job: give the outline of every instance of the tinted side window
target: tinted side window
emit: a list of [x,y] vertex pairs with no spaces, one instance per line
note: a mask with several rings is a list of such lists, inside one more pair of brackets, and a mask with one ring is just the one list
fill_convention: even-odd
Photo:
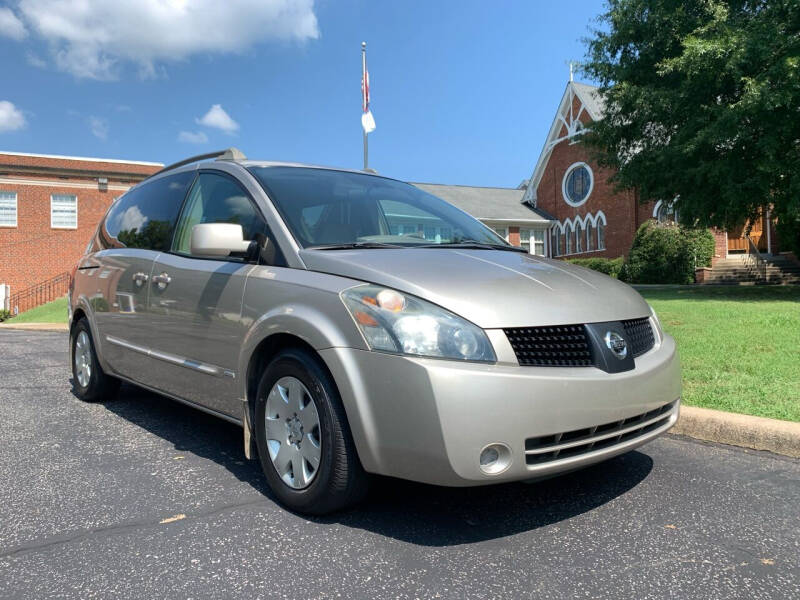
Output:
[[172,252],[190,255],[191,232],[195,225],[206,223],[232,223],[242,225],[243,239],[258,241],[262,259],[269,264],[280,265],[285,263],[264,220],[247,193],[236,181],[229,177],[206,172],[199,175],[189,194],[178,223],[172,245]]
[[151,249],[161,251],[168,250],[179,211],[187,190],[194,178],[196,172],[186,171],[141,184],[124,195],[114,204],[108,213],[103,225],[103,235],[107,247],[122,247]]

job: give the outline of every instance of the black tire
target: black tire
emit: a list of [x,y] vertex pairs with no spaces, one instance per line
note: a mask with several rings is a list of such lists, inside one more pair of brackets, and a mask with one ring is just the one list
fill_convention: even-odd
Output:
[[[73,392],[78,398],[86,402],[99,402],[111,399],[116,396],[120,383],[119,379],[107,375],[102,369],[98,361],[94,343],[88,323],[85,319],[80,319],[72,328],[70,338],[70,360],[73,378]],[[90,371],[86,385],[82,385],[79,379],[76,364],[76,345],[82,333],[85,333],[88,344]]]
[[[260,462],[270,488],[281,503],[291,510],[305,514],[322,515],[352,506],[363,498],[368,488],[368,477],[359,460],[343,406],[336,387],[330,376],[313,354],[301,349],[287,349],[274,358],[265,369],[259,382],[256,399],[254,429]],[[267,396],[274,385],[283,377],[294,377],[304,384],[316,407],[319,418],[319,429],[321,436],[319,467],[312,481],[304,489],[295,489],[282,480],[268,453],[266,427]]]

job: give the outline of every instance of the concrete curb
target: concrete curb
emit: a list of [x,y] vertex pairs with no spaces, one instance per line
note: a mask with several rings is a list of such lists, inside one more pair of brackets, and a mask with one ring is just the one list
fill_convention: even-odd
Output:
[[791,457],[800,458],[800,423],[791,422],[682,405],[679,419],[669,433],[683,435],[702,440],[766,451]]
[[11,322],[0,323],[0,330],[6,329],[36,331],[49,331],[68,332],[68,325],[65,323],[23,323],[15,324]]

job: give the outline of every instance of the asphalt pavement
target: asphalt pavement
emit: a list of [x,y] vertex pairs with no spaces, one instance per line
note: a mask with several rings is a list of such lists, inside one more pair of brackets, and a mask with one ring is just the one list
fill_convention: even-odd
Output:
[[322,519],[310,519],[287,512],[271,498],[257,462],[244,460],[240,429],[165,398],[125,385],[118,399],[102,404],[84,404],[71,395],[66,333],[0,331],[0,598],[671,598],[800,598],[800,460],[666,436],[636,451],[585,470],[538,483],[452,490],[380,478],[367,501],[356,509]]

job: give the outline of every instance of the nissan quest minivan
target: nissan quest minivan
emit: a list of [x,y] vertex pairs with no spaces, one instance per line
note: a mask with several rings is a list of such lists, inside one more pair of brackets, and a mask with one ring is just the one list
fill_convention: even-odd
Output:
[[245,455],[258,458],[273,494],[291,510],[318,515],[349,506],[364,495],[370,473],[447,486],[468,486],[540,478],[583,467],[628,451],[664,433],[678,420],[681,374],[674,340],[663,332],[654,312],[635,290],[604,275],[566,263],[537,257],[508,244],[476,219],[411,185],[366,172],[248,160],[235,148],[173,164],[135,186],[112,204],[73,274],[69,297],[71,362],[75,395],[88,402],[112,398],[121,380],[147,388],[242,426]]

